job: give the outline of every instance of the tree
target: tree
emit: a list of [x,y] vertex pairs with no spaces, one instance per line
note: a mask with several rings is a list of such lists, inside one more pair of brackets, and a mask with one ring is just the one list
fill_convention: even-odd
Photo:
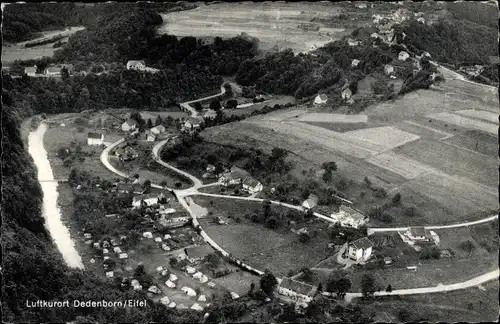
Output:
[[309,241],[310,241],[310,237],[309,235],[305,233],[301,233],[299,236],[299,240],[301,243],[305,243]]
[[392,292],[392,286],[389,284],[386,289],[385,291],[389,293]]
[[69,76],[69,72],[67,68],[65,67],[63,67],[61,71],[61,79],[64,81],[68,80],[70,75]]
[[151,181],[148,179],[149,180],[145,180],[143,184],[143,188],[146,193],[148,193],[151,189]]
[[271,295],[274,291],[278,283],[276,278],[272,273],[270,270],[266,269],[260,280],[260,287],[262,291],[268,295]]
[[160,182],[160,186],[164,188],[167,187],[168,184],[167,181],[163,180]]
[[331,170],[326,170],[323,174],[322,178],[325,183],[330,183],[332,181],[333,177]]
[[327,171],[337,171],[337,166],[335,162],[333,161],[329,162],[325,162],[322,164],[322,168]]
[[162,125],[163,121],[160,115],[158,115],[155,121],[155,126]]
[[204,261],[210,268],[214,269],[218,267],[220,263],[220,258],[216,253],[213,253],[209,254],[204,257]]
[[222,107],[219,100],[217,99],[213,99],[210,103],[209,107],[211,108],[209,109],[216,111],[216,112],[221,110],[222,108]]
[[400,193],[396,193],[392,199],[392,203],[395,204],[399,204],[401,200],[401,195]]
[[192,104],[192,105],[195,110],[199,112],[200,112],[204,109],[203,108],[200,102],[198,101]]
[[[326,291],[336,293],[339,298],[343,298],[347,292],[348,292],[352,285],[351,281],[347,278],[343,277],[337,278],[337,274],[332,273],[329,278],[327,282]],[[342,275],[344,274],[339,274]]]
[[149,129],[153,127],[153,123],[150,117],[147,121],[146,127]]
[[226,101],[225,106],[226,109],[233,109],[237,107],[238,103],[239,102],[235,99],[230,99]]
[[374,277],[370,274],[364,274],[361,279],[361,283],[362,293],[364,297],[366,297],[372,295],[376,290]]
[[463,250],[463,251],[468,252],[468,257],[476,248],[472,241],[468,240],[461,243],[460,243],[458,247]]
[[182,187],[182,183],[180,182],[175,182],[175,186],[178,190],[179,189]]
[[225,90],[225,95],[228,97],[232,97],[234,96],[233,92],[232,87],[229,83],[225,83],[223,86]]

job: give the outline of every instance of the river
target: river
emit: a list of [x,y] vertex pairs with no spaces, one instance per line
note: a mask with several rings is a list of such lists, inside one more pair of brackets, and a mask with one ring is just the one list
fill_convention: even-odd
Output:
[[36,131],[30,132],[28,138],[28,152],[31,155],[38,170],[38,177],[44,196],[42,213],[45,219],[45,225],[68,266],[75,268],[84,268],[81,257],[76,249],[67,227],[62,222],[60,209],[57,204],[58,197],[58,193],[57,189],[58,183],[54,181],[54,176],[48,158],[48,156],[43,144],[43,137],[48,127],[46,123],[41,123]]

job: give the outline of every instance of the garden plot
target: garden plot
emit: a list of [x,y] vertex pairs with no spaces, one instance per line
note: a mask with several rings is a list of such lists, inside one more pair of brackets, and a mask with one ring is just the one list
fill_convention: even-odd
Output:
[[372,146],[373,150],[380,151],[388,150],[393,148],[419,139],[419,136],[408,132],[403,131],[395,127],[389,126],[379,127],[362,129],[343,133],[343,137],[346,139],[352,139],[352,141],[360,140]]
[[408,179],[414,179],[420,175],[430,172],[438,171],[433,168],[423,164],[410,158],[405,157],[396,153],[389,151],[368,158],[365,160],[377,166],[385,169],[400,175]]
[[366,123],[368,120],[368,116],[364,115],[348,115],[340,114],[318,113],[310,113],[301,115],[298,119],[299,121],[308,122],[336,123]]
[[481,130],[493,134],[498,134],[498,125],[457,115],[445,112],[430,114],[427,117],[443,121],[448,123],[453,124],[467,128]]
[[477,110],[460,110],[453,113],[467,117],[470,117],[483,120],[491,123],[495,123],[498,124],[499,122],[499,115],[497,111],[497,113],[489,111]]

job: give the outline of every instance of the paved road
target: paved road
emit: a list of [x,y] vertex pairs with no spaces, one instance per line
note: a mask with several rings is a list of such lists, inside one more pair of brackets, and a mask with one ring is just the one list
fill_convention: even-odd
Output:
[[129,175],[126,174],[118,170],[112,166],[109,162],[109,152],[119,145],[125,141],[125,139],[123,138],[113,143],[104,149],[100,156],[101,163],[109,170],[114,173],[122,177],[130,179]]
[[[499,269],[495,270],[469,280],[452,284],[444,285],[441,284],[433,287],[428,287],[407,289],[395,290],[394,289],[391,293],[383,291],[373,293],[375,297],[379,296],[400,295],[426,294],[431,293],[445,292],[459,290],[478,286],[479,285],[498,278],[500,273]],[[362,297],[362,293],[346,293],[346,300],[351,301],[353,298]]]
[[201,101],[207,100],[218,97],[224,95],[226,90],[225,89],[222,85],[221,88],[220,86],[221,92],[217,94],[194,100],[186,102],[180,104],[181,107],[189,111],[190,111],[192,117],[196,117],[198,114],[198,113],[194,108],[190,106],[190,104]]

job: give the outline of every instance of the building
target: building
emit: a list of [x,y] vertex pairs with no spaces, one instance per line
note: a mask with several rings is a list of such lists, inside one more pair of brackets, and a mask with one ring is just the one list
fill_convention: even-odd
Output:
[[246,171],[237,167],[233,166],[232,166],[230,170],[223,173],[219,178],[219,182],[225,186],[232,185],[238,185],[242,183],[243,179],[250,176],[250,174]]
[[244,189],[253,194],[259,192],[263,190],[263,186],[260,182],[255,179],[251,177],[245,177],[242,182],[243,189]]
[[162,125],[158,125],[150,129],[150,132],[156,135],[158,135],[166,131],[166,128]]
[[331,217],[343,227],[349,227],[358,228],[368,222],[369,218],[352,208],[347,206],[341,205],[338,213],[331,213]]
[[124,131],[129,132],[127,131],[132,131],[136,129],[138,124],[136,120],[132,119],[128,119],[121,125],[121,129]]
[[212,248],[208,245],[204,245],[200,246],[197,246],[184,248],[184,252],[186,255],[188,260],[192,263],[200,261],[207,255],[213,252]]
[[359,65],[360,61],[361,60],[355,59],[353,59],[351,63],[351,67],[355,68],[356,67]]
[[53,66],[50,66],[44,70],[44,74],[48,76],[61,76],[61,74],[62,68]]
[[208,172],[213,172],[211,173],[215,172],[216,168],[214,165],[210,164],[208,164],[206,168],[207,173]]
[[431,241],[432,237],[428,231],[423,227],[410,227],[405,233],[406,236],[413,241],[415,241],[426,242]]
[[144,60],[131,60],[127,62],[126,66],[127,70],[142,70],[146,68],[146,65]]
[[402,61],[406,61],[410,56],[407,52],[403,51],[401,51],[398,55],[398,60]]
[[144,191],[143,187],[138,183],[118,183],[116,187],[116,192],[126,194],[124,193],[142,194]]
[[90,132],[88,134],[87,140],[87,144],[90,145],[101,145],[103,144],[104,136],[102,133],[98,133]]
[[316,195],[312,194],[310,194],[308,198],[303,202],[302,207],[304,207],[306,209],[310,209],[314,208],[317,204],[318,202],[318,198]]
[[347,253],[349,258],[358,262],[361,261],[365,261],[369,259],[371,255],[373,246],[373,244],[367,237],[363,237],[348,244],[348,246]]
[[279,284],[277,290],[279,294],[292,298],[294,300],[302,300],[306,302],[311,302],[317,290],[317,287],[300,282],[299,282],[287,277],[284,277]]
[[125,146],[127,147],[120,147],[115,150],[115,156],[119,158],[122,161],[129,161],[134,159],[138,157],[139,156],[137,152],[131,147],[129,146]]
[[422,24],[425,24],[425,19],[422,17],[421,17],[417,19],[418,22]]
[[350,38],[348,38],[348,45],[351,46],[359,46],[360,44],[360,42]]
[[327,102],[328,98],[329,97],[325,94],[319,94],[315,97],[314,102],[315,105],[325,104]]
[[26,67],[24,70],[24,72],[27,76],[34,77],[36,74],[37,69],[36,66],[34,67]]
[[147,135],[146,133],[146,140],[149,142],[154,142],[156,140],[157,136],[157,135],[151,132],[150,131]]
[[342,91],[341,95],[342,99],[347,100],[349,100],[351,98],[352,94],[352,92],[350,88],[349,87],[345,87]]
[[165,229],[169,229],[181,227],[186,225],[190,222],[191,218],[189,217],[184,216],[174,217],[168,217],[168,214],[162,213],[158,222],[154,226],[156,229],[160,230]]
[[147,206],[151,206],[159,203],[159,200],[163,197],[160,193],[160,195],[151,193],[152,194],[144,194],[138,195],[133,197],[132,204],[133,208],[141,207],[143,204]]
[[195,117],[189,117],[185,122],[183,126],[184,129],[187,130],[191,130],[200,128],[203,121],[202,120],[202,119]]
[[211,109],[210,109],[206,111],[205,111],[203,115],[203,118],[206,119],[213,119],[217,117],[217,112]]
[[386,75],[390,75],[394,73],[394,67],[392,65],[386,64],[384,67],[384,72]]

